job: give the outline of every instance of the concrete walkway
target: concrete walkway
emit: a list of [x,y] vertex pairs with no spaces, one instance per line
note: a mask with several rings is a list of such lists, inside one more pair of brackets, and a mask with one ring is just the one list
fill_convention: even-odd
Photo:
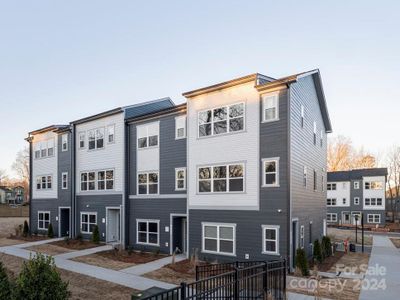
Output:
[[359,299],[363,300],[374,299],[372,300],[381,299],[399,299],[400,291],[400,250],[396,248],[387,236],[374,235],[373,240],[373,247],[369,263],[369,269],[375,272],[367,272],[363,284]]
[[[159,269],[172,262],[172,258],[173,257],[170,256],[150,262],[149,263],[141,264],[135,266],[120,270],[122,272],[135,275],[142,275]],[[176,256],[175,261],[176,262],[182,261],[186,259],[186,256],[181,254]]]
[[82,256],[90,255],[91,254],[96,254],[94,253],[111,250],[114,248],[110,245],[103,245],[105,246],[101,246],[93,248],[92,248],[76,251],[65,253],[54,256],[55,258],[66,259],[70,259]]

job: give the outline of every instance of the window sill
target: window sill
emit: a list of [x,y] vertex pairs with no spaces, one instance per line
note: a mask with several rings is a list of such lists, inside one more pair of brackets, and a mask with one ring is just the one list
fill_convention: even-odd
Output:
[[218,252],[206,250],[203,250],[200,252],[208,254],[220,255],[225,256],[236,257],[236,254],[234,253],[230,253]]
[[179,140],[186,139],[186,135],[185,137],[175,137],[175,140]]
[[81,231],[81,235],[82,234],[92,235],[94,233],[90,232],[85,232]]
[[263,123],[269,123],[273,122],[280,121],[280,118],[275,118],[277,119],[265,120],[264,119],[260,122]]
[[176,187],[174,191],[177,192],[187,191],[186,190],[186,188],[182,189],[176,189]]
[[160,244],[145,243],[143,242],[136,242],[136,244],[141,245],[151,246],[156,247],[160,247]]
[[137,149],[138,151],[145,150],[155,149],[159,148],[159,145],[155,146],[151,146],[145,147],[140,148],[138,146]]
[[267,255],[280,256],[280,253],[276,252],[261,251],[263,252],[261,254]]
[[263,184],[262,187],[265,188],[276,187],[280,187],[280,184],[274,184],[268,185],[270,184],[266,185],[268,184]]
[[236,131],[223,133],[219,134],[212,134],[204,136],[199,136],[198,134],[197,139],[200,140],[209,138],[213,138],[222,136],[226,136],[238,134],[247,132],[246,129],[244,129],[242,130]]
[[234,191],[230,192],[197,192],[196,195],[219,195],[223,194],[221,195],[232,194],[246,194],[246,192],[244,191]]

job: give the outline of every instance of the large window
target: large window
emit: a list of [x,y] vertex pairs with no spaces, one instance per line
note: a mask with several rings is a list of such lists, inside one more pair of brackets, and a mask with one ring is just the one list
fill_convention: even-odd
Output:
[[61,183],[62,189],[68,189],[68,174],[67,172],[63,172],[62,175],[62,185]]
[[235,244],[236,226],[233,224],[222,224],[206,223],[202,223],[202,251],[205,252],[219,253],[220,254],[235,255]]
[[97,224],[97,215],[96,213],[82,212],[81,215],[81,232],[90,234],[93,233],[94,228]]
[[109,125],[107,128],[107,143],[114,143],[115,141],[115,125],[113,124],[114,125]]
[[86,135],[85,132],[80,132],[79,135],[79,149],[84,149],[85,147],[85,139]]
[[152,123],[146,124],[138,126],[137,127],[137,148],[139,149],[155,147],[158,147],[159,143],[159,124],[158,122],[154,122]]
[[55,145],[53,137],[52,139],[47,140],[35,143],[33,147],[34,147],[34,158],[37,159],[54,156],[55,152]]
[[337,214],[335,213],[327,213],[327,222],[337,222]]
[[368,214],[367,217],[368,223],[372,223],[376,224],[380,223],[381,219],[381,215],[379,214]]
[[364,206],[382,206],[383,202],[382,203],[382,198],[365,198],[364,202],[365,200]]
[[104,128],[99,128],[97,129],[89,130],[88,133],[88,145],[89,150],[100,149],[102,149],[104,146]]
[[50,175],[46,175],[48,176],[38,176],[36,179],[36,189],[39,190],[47,190],[52,189],[52,176]]
[[337,200],[336,198],[328,198],[327,201],[327,206],[336,206]]
[[269,159],[264,159],[262,160],[263,164],[263,186],[267,187],[278,186],[279,186],[279,158],[271,158]]
[[106,190],[113,190],[114,188],[114,170],[100,170],[98,171],[82,172],[81,175],[81,191],[85,191]]
[[140,244],[156,245],[157,247],[159,244],[159,220],[144,220],[138,219],[137,222],[137,243]]
[[181,139],[186,137],[186,116],[180,116],[175,118],[175,138],[177,139]]
[[262,95],[263,113],[263,114],[262,118],[263,122],[267,122],[279,120],[279,94],[276,92],[268,94]]
[[382,190],[383,188],[383,182],[377,181],[372,181],[368,182],[365,182],[365,189],[368,190]]
[[68,134],[64,134],[61,136],[62,142],[62,150],[63,152],[68,150]]
[[158,172],[140,172],[142,173],[138,173],[138,184],[137,193],[146,195],[147,194],[158,194],[159,181],[158,180]]
[[244,192],[244,164],[232,164],[230,165],[221,165],[202,167],[198,167],[198,193],[210,193],[233,192]]
[[176,169],[175,170],[176,181],[175,188],[177,190],[186,190],[186,168],[178,168]]
[[278,255],[279,253],[279,226],[271,225],[262,225],[263,235],[263,253],[265,254],[269,254]]
[[50,212],[48,211],[39,211],[38,214],[38,229],[41,230],[47,230],[49,226],[50,222]]
[[198,133],[199,137],[202,137],[240,131],[244,130],[244,121],[245,123],[244,114],[244,103],[240,103],[232,105],[220,107],[210,110],[202,111],[198,113]]
[[335,183],[328,183],[327,186],[327,190],[329,191],[338,189],[337,188],[337,184]]

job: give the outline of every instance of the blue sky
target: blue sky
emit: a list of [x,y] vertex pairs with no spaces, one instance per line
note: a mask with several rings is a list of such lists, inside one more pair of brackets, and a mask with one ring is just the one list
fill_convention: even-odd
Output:
[[17,151],[25,145],[24,139],[28,131],[52,124],[65,123],[92,114],[123,105],[169,96],[177,103],[183,102],[182,92],[256,72],[278,77],[316,68],[321,70],[326,95],[335,134],[351,136],[355,144],[375,153],[382,153],[387,147],[400,142],[399,128],[400,92],[397,77],[400,71],[400,19],[398,15],[400,5],[398,1],[266,1],[46,1],[0,1],[0,169],[9,169]]

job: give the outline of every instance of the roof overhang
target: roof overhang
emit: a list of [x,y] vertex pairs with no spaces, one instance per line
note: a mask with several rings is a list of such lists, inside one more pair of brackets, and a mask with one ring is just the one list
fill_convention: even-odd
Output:
[[94,115],[80,119],[70,122],[71,125],[75,125],[80,124],[91,121],[99,119],[105,117],[117,114],[123,112],[123,110],[120,106],[119,108],[117,108],[107,111]]
[[186,103],[181,103],[183,104],[176,105],[173,107],[164,109],[159,111],[153,112],[143,115],[126,119],[126,123],[132,123],[141,121],[145,120],[164,116],[169,114],[180,113],[185,113],[187,108],[187,107]]
[[63,129],[69,128],[69,125],[51,125],[34,131],[29,132],[29,135],[34,135],[43,133],[51,131],[56,132],[60,130],[65,130]]

